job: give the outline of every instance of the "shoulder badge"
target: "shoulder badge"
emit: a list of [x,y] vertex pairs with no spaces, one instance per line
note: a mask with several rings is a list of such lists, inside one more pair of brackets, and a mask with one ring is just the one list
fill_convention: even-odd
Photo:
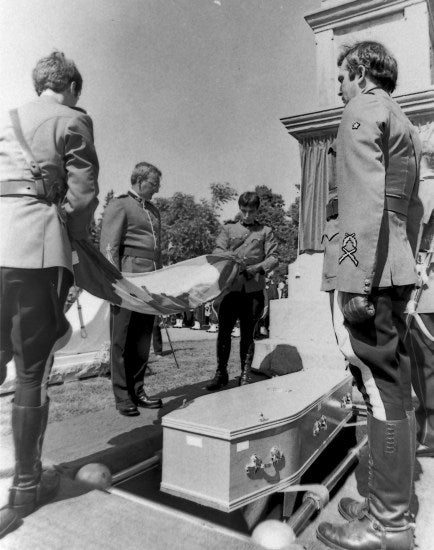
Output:
[[353,128],[351,129],[357,130],[360,126],[361,125],[358,121],[354,121],[356,122],[353,122],[351,127]]

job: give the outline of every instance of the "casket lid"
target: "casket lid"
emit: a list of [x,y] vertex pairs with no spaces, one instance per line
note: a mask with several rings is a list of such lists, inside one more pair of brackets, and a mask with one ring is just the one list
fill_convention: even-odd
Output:
[[341,368],[337,369],[312,367],[301,371],[240,387],[214,393],[200,397],[169,413],[162,418],[162,426],[223,439],[234,439],[286,424],[304,415],[307,411],[320,406],[322,401],[343,385],[347,384],[351,387],[352,376]]

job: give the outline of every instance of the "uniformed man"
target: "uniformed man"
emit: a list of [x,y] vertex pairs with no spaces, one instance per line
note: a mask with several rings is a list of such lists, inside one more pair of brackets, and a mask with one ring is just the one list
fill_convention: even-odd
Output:
[[[135,167],[131,176],[131,188],[127,193],[112,199],[106,209],[102,223],[100,246],[102,253],[121,271],[133,273],[149,272],[161,268],[161,227],[159,211],[150,201],[160,187],[161,173],[158,168],[145,162],[140,162]],[[139,414],[138,407],[151,408],[160,408],[162,404],[161,400],[147,396],[143,384],[145,371],[147,367],[154,324],[155,316],[131,311],[111,304],[110,330],[111,334],[110,360],[111,364],[111,377],[116,407],[120,414],[127,416],[135,416]]]
[[33,72],[33,83],[39,98],[1,116],[0,125],[0,187],[1,327],[1,364],[4,380],[6,363],[14,357],[16,372],[16,386],[12,410],[12,429],[15,448],[15,472],[8,505],[0,512],[0,537],[15,526],[17,522],[55,494],[59,480],[53,471],[42,473],[41,452],[48,414],[47,382],[53,359],[53,348],[57,339],[66,332],[68,325],[63,313],[64,304],[73,281],[72,252],[69,238],[84,239],[89,238],[89,227],[96,206],[98,163],[94,146],[92,120],[84,111],[76,107],[82,88],[82,78],[75,64],[60,52],[54,52],[38,62]]
[[420,195],[424,208],[422,236],[417,257],[417,270],[420,276],[420,280],[409,305],[410,313],[408,321],[408,330],[406,342],[412,364],[412,384],[418,399],[418,405],[416,409],[417,439],[422,447],[420,451],[427,455],[434,456],[434,123],[421,131],[422,149],[422,155],[420,169]]
[[214,391],[220,389],[228,384],[228,377],[227,366],[231,349],[231,334],[237,320],[240,320],[240,354],[241,370],[240,385],[248,384],[249,380],[249,371],[254,351],[254,331],[256,323],[262,315],[264,304],[265,274],[271,270],[278,264],[277,253],[277,244],[270,228],[257,222],[256,217],[260,204],[260,197],[254,192],[246,192],[239,196],[240,221],[227,223],[222,229],[217,239],[214,253],[225,252],[233,252],[243,263],[243,268],[240,274],[234,282],[229,293],[225,295],[220,304],[218,312],[217,363],[217,369],[214,378],[207,386],[208,391]]
[[367,406],[367,430],[370,455],[370,470],[367,502],[361,505],[350,499],[343,499],[339,506],[341,513],[352,522],[344,525],[320,523],[317,534],[322,542],[333,549],[372,550],[391,548],[401,550],[413,548],[413,527],[409,517],[415,446],[415,420],[411,397],[410,360],[404,346],[406,305],[416,279],[414,259],[422,213],[418,197],[418,170],[420,143],[417,132],[390,95],[395,88],[397,77],[397,62],[380,43],[365,41],[345,49],[338,59],[340,94],[346,104],[336,142],[337,201],[329,215],[329,221],[336,221],[335,228],[329,227],[328,240],[338,242],[335,252],[335,278],[331,272],[326,283],[334,296],[333,321],[339,345],[346,358]]

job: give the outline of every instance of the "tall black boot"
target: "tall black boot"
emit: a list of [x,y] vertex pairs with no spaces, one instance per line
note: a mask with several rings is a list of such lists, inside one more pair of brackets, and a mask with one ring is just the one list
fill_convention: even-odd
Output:
[[413,524],[409,520],[409,506],[412,493],[413,481],[414,455],[415,448],[413,435],[414,421],[410,418],[394,421],[381,421],[368,414],[368,434],[370,451],[367,507],[362,509],[358,518],[344,525],[334,525],[326,522],[319,525],[317,532],[318,538],[329,547],[339,550],[412,550],[414,546]]
[[[364,510],[367,509],[368,504],[367,500],[362,502],[348,497],[343,497],[338,504],[338,510],[345,519],[349,521],[362,517]],[[412,449],[411,448],[413,485],[414,488],[414,473],[417,443],[416,436],[417,428],[417,424],[414,410],[406,412],[410,423],[410,429]]]
[[30,514],[38,507],[54,497],[59,485],[59,475],[53,470],[42,473],[41,455],[44,436],[47,424],[49,405],[48,399],[45,404],[39,407],[32,407],[20,406],[13,404],[12,413],[12,427],[15,450],[15,473],[12,486],[10,490],[8,507],[15,511],[21,518]]
[[250,346],[250,347],[246,355],[246,358],[242,367],[241,374],[239,382],[239,385],[242,386],[249,384],[251,381],[250,375],[251,371],[251,366],[253,361],[254,351],[254,346]]
[[229,378],[226,366],[221,366],[219,365],[215,373],[214,377],[206,387],[207,391],[215,391],[220,389],[224,387],[228,384]]

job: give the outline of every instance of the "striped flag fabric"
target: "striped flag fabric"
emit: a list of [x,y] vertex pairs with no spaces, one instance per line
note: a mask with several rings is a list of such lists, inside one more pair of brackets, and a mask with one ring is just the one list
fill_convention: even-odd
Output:
[[233,254],[204,255],[181,262],[153,272],[143,273],[122,273],[101,254],[90,242],[82,240],[72,240],[74,270],[76,285],[94,295],[111,303],[136,312],[157,315],[164,315],[176,313],[195,308],[204,303],[215,299],[227,292],[239,272],[240,267],[239,262]]

